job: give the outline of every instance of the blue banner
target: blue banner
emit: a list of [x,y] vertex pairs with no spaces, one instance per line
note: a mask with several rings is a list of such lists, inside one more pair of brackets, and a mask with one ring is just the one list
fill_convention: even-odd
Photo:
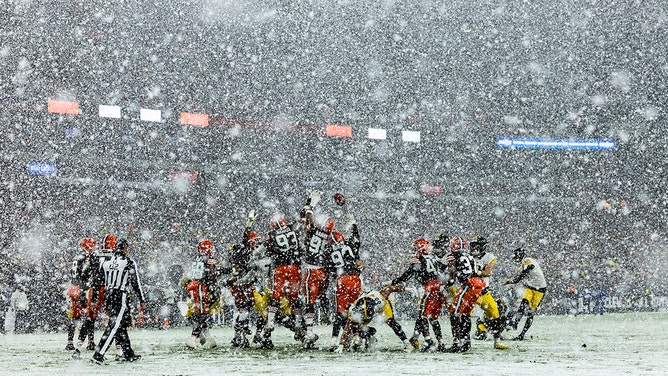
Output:
[[524,138],[518,138],[498,137],[496,143],[498,147],[505,148],[510,148],[549,149],[563,149],[586,150],[616,150],[616,141],[607,139],[595,139],[589,140],[579,139],[546,139]]
[[57,173],[57,168],[56,164],[45,163],[39,162],[32,162],[28,164],[28,175],[40,175],[55,176]]

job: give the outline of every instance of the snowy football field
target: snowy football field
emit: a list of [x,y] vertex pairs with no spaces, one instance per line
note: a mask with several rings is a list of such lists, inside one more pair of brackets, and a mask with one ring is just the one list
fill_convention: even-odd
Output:
[[[144,357],[137,363],[116,363],[112,360],[109,365],[101,366],[89,363],[91,352],[83,351],[84,361],[74,361],[70,359],[71,352],[63,350],[66,343],[66,333],[50,333],[2,335],[0,343],[0,374],[7,375],[282,375],[298,376],[319,375],[466,375],[612,375],[668,375],[668,312],[568,316],[538,316],[524,342],[503,341],[512,347],[507,350],[494,350],[491,341],[474,341],[472,351],[464,354],[422,353],[403,353],[398,339],[386,325],[378,325],[378,345],[375,351],[337,354],[328,351],[325,345],[329,343],[330,326],[317,326],[314,331],[322,337],[318,343],[322,348],[302,351],[286,329],[278,327],[273,336],[276,348],[272,350],[236,349],[229,346],[233,331],[228,327],[216,327],[211,330],[220,345],[216,349],[195,351],[189,349],[183,344],[189,335],[189,329],[184,327],[165,330],[131,330],[130,335],[136,352]],[[412,329],[413,322],[401,321],[402,326],[408,334]],[[444,332],[449,343],[449,324],[443,322]],[[514,335],[511,330],[506,337]],[[106,355],[113,360],[113,354]]]

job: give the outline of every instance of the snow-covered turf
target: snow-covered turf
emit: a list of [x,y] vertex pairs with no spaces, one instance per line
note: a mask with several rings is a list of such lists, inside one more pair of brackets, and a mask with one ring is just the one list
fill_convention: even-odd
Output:
[[[504,341],[512,347],[507,350],[494,350],[491,341],[474,341],[472,351],[464,354],[420,353],[403,353],[399,341],[386,325],[377,325],[378,348],[370,352],[336,354],[328,351],[330,327],[320,326],[314,330],[320,335],[320,349],[301,350],[287,330],[279,327],[273,335],[276,348],[272,350],[245,349],[241,350],[230,347],[232,329],[228,327],[214,328],[212,332],[220,344],[216,349],[195,351],[188,349],[184,344],[189,335],[189,328],[174,328],[166,330],[132,330],[130,334],[135,350],[144,357],[137,363],[116,363],[112,360],[109,365],[102,366],[89,363],[91,352],[85,350],[82,361],[70,360],[71,352],[65,351],[66,333],[47,333],[2,335],[0,342],[0,375],[130,375],[284,375],[297,376],[320,375],[409,375],[413,376],[440,375],[614,375],[668,375],[668,313],[615,313],[601,316],[587,315],[575,316],[537,316],[526,340],[521,342]],[[446,340],[450,339],[448,323],[442,320]],[[408,334],[411,330],[413,322],[400,322]]]

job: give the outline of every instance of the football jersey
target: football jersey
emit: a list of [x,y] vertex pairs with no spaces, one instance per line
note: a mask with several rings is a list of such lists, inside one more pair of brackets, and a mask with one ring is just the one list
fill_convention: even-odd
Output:
[[522,262],[522,270],[525,270],[529,265],[533,265],[533,268],[530,270],[525,278],[525,285],[532,288],[537,289],[543,289],[547,287],[547,283],[541,268],[537,262],[533,258],[525,257]]
[[391,281],[393,285],[408,281],[413,276],[422,285],[426,285],[429,281],[437,279],[442,280],[446,278],[445,275],[446,266],[436,257],[430,254],[422,254],[415,257],[411,258],[409,268],[399,277]]
[[189,272],[189,276],[192,280],[196,280],[201,282],[208,286],[213,286],[217,281],[216,260],[212,258],[207,255],[199,255],[191,264]]
[[[475,259],[478,269],[480,270],[484,269],[486,265],[490,264],[496,264],[497,260],[495,255],[494,254],[490,252],[486,252],[481,258],[477,259]],[[484,279],[488,286],[489,286],[490,282],[490,276],[486,276],[488,277],[480,277]]]
[[457,282],[464,283],[469,279],[475,276],[475,261],[472,256],[466,253],[460,253],[456,255],[452,254],[455,258],[454,262],[455,264],[455,279]]
[[309,267],[322,268],[326,267],[327,256],[330,252],[329,235],[318,227],[314,226],[306,232],[306,249],[302,259],[305,267]]
[[75,257],[73,261],[70,273],[71,273],[71,281],[72,285],[80,286],[80,287],[85,289],[89,287],[90,279],[91,275],[90,270],[90,257],[86,254],[80,251]]
[[91,286],[95,288],[103,287],[105,284],[105,275],[103,267],[104,262],[110,260],[113,256],[113,251],[107,249],[103,249],[98,252],[95,252],[90,258],[90,264],[89,268],[91,273],[90,280]]
[[349,309],[349,318],[356,323],[367,323],[373,320],[374,318],[382,315],[385,320],[394,316],[392,314],[391,304],[376,290],[366,293],[361,296],[353,303]]
[[346,240],[342,243],[335,243],[331,245],[330,262],[330,268],[337,276],[349,274],[356,275],[360,274],[361,270],[357,262],[360,258],[358,245],[353,241]]
[[274,230],[269,233],[269,241],[267,247],[267,253],[273,259],[274,266],[287,265],[297,265],[301,264],[302,254],[297,230],[295,224],[294,224]]

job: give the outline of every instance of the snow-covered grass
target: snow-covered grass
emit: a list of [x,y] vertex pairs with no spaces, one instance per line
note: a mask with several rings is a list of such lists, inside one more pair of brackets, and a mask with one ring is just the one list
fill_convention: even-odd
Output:
[[[404,353],[400,342],[386,325],[377,325],[378,348],[368,352],[335,354],[327,350],[331,326],[318,326],[315,330],[320,336],[320,348],[305,350],[300,348],[286,329],[278,327],[273,336],[276,347],[272,350],[236,349],[231,347],[232,329],[228,327],[218,327],[211,329],[220,346],[211,350],[189,350],[184,344],[189,335],[189,328],[174,328],[166,330],[131,330],[130,335],[136,352],[144,357],[137,363],[116,363],[112,360],[109,365],[101,366],[89,363],[91,352],[83,352],[84,360],[74,361],[70,359],[71,352],[65,351],[66,333],[46,333],[3,335],[0,339],[0,375],[127,375],[285,375],[296,376],[319,375],[361,375],[365,374],[426,376],[431,375],[531,375],[535,376],[556,375],[643,375],[648,374],[663,375],[668,372],[668,313],[659,313],[636,313],[570,316],[537,316],[525,342],[504,341],[512,347],[507,350],[494,350],[491,341],[474,341],[472,351],[463,354],[425,353]],[[450,338],[448,321],[442,321],[447,342]],[[413,322],[400,322],[408,334],[412,330]]]

